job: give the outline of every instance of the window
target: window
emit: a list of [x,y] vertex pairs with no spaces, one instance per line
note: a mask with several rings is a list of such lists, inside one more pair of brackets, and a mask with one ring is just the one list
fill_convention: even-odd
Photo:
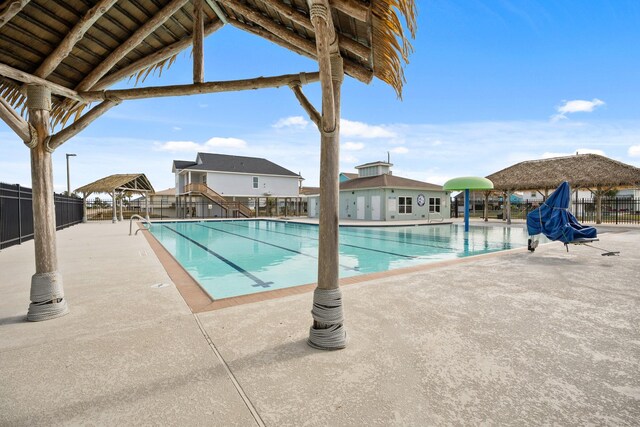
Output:
[[257,177],[253,177],[253,188],[255,189],[259,188],[259,178]]
[[429,211],[430,213],[441,212],[441,199],[439,198],[429,198]]
[[533,191],[531,193],[531,198],[536,198],[537,196],[537,192]]
[[412,212],[412,198],[410,197],[399,197],[398,200],[398,212],[401,214],[411,214]]

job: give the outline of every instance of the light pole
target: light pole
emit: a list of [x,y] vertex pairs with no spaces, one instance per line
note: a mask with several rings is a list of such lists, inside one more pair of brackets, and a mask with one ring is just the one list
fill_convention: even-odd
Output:
[[69,157],[73,157],[77,155],[75,154],[66,154],[66,158],[67,174],[67,196],[71,196],[70,182],[69,163]]

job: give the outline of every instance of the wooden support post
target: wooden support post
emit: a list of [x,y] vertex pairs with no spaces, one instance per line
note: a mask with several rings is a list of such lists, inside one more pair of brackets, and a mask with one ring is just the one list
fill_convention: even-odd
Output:
[[118,221],[117,214],[117,207],[116,202],[117,204],[116,197],[116,191],[115,188],[111,194],[112,198],[112,223],[116,223]]
[[3,97],[0,97],[0,117],[25,143],[29,143],[31,138],[29,127],[28,123],[23,119]]
[[120,194],[119,212],[119,216],[118,221],[123,221],[123,207],[124,195],[124,191],[121,191]]
[[511,193],[512,192],[508,191],[506,193],[506,205],[507,209],[506,212],[506,216],[507,224],[510,225],[511,223]]
[[596,209],[596,224],[601,224],[602,222],[602,200],[603,192],[602,187],[597,187],[597,189],[595,193]]
[[87,214],[87,201],[88,195],[89,194],[85,193],[83,195],[83,216],[82,221],[83,223],[87,223],[88,219]]
[[35,130],[37,137],[34,145],[30,145],[31,153],[31,168],[32,182],[35,255],[36,273],[32,276],[30,302],[27,319],[31,321],[40,321],[56,318],[64,315],[69,312],[63,289],[62,277],[58,270],[56,238],[56,228],[51,151],[47,149],[46,140],[50,132],[49,123],[49,116],[51,105],[51,92],[43,86],[35,86],[29,85],[27,89],[27,106],[29,113],[29,122]]
[[339,224],[338,219],[339,205],[339,126],[341,86],[344,76],[343,60],[340,56],[336,37],[327,0],[310,0],[310,17],[315,30],[317,55],[319,64],[322,93],[322,114],[320,127],[321,139],[319,243],[318,274],[318,285],[314,293],[314,300],[312,314],[314,321],[310,331],[308,343],[312,347],[325,350],[340,349],[346,347],[346,332],[343,325],[342,297],[339,286]]
[[0,11],[0,28],[10,21],[17,14],[28,4],[30,0],[10,0],[4,2]]
[[193,83],[204,83],[204,46],[203,42],[204,38],[204,23],[203,0],[194,0],[193,7],[193,14],[194,18],[193,27]]

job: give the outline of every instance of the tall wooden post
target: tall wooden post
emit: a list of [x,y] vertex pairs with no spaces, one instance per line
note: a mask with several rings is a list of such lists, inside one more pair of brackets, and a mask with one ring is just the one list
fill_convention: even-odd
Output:
[[603,191],[601,187],[597,187],[597,189],[595,193],[596,209],[596,224],[601,224],[602,222],[602,201]]
[[510,225],[511,223],[511,193],[512,192],[508,191],[506,193],[506,203],[507,209],[506,216],[507,224]]
[[113,214],[112,219],[112,223],[116,223],[118,221],[117,214],[117,207],[116,202],[117,204],[116,197],[116,191],[115,188],[111,194],[112,198],[112,212]]
[[42,86],[28,85],[27,90],[27,106],[29,113],[29,122],[37,137],[29,144],[31,161],[32,193],[36,273],[32,276],[30,297],[31,303],[28,310],[27,319],[31,321],[39,321],[53,319],[69,313],[67,302],[64,296],[62,277],[58,270],[54,197],[51,150],[47,143],[47,138],[50,134],[49,116],[51,105],[51,98],[50,91]]
[[87,214],[87,201],[88,195],[89,194],[85,193],[83,195],[83,214],[82,221],[83,223],[87,223],[88,219]]
[[319,244],[318,273],[318,285],[315,291],[312,313],[314,321],[310,331],[308,344],[315,348],[327,350],[340,349],[346,347],[346,332],[343,326],[342,296],[339,286],[339,247],[338,224],[339,198],[339,127],[341,84],[344,77],[343,61],[339,53],[337,36],[332,21],[328,0],[309,0],[311,21],[315,30],[317,55],[319,64],[322,93],[322,115],[319,128],[321,135]]
[[119,216],[118,221],[123,221],[123,207],[124,193],[122,190],[120,193],[119,212]]

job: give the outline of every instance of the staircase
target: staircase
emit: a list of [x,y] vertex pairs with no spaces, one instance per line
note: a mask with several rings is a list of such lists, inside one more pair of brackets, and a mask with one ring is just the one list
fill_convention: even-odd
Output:
[[248,219],[253,216],[253,211],[243,204],[236,201],[228,201],[221,195],[206,185],[201,183],[192,183],[185,186],[185,192],[203,196],[222,207],[227,212],[227,216],[236,217],[241,215]]

